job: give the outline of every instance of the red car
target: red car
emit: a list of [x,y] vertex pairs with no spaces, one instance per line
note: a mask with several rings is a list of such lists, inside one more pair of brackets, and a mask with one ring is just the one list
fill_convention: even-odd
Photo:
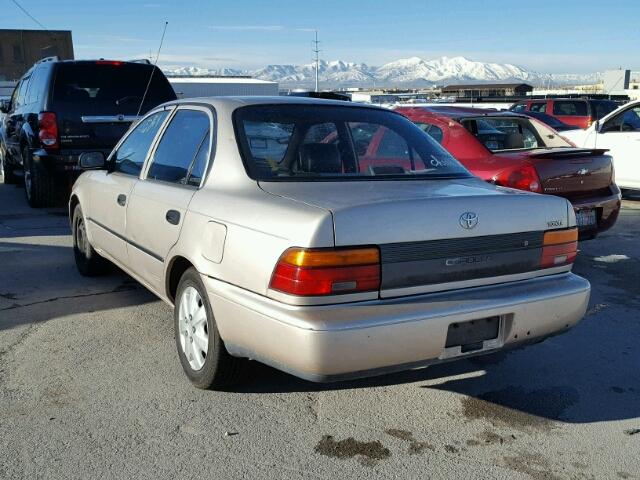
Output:
[[593,122],[602,118],[619,106],[614,101],[608,100],[580,99],[562,99],[555,98],[551,99],[544,99],[526,100],[518,102],[509,109],[514,112],[535,112],[544,113],[554,117],[566,124],[578,128],[584,129],[590,127]]
[[459,107],[400,107],[395,110],[406,116],[437,141],[474,174],[489,182],[526,191],[557,195],[568,199],[573,204],[582,239],[593,238],[596,234],[613,226],[617,218],[621,203],[621,191],[615,184],[612,158],[602,149],[578,149],[545,124],[524,115],[509,112]]

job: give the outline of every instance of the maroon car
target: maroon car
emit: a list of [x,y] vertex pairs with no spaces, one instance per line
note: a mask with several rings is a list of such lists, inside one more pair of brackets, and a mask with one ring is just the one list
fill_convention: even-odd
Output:
[[433,107],[402,107],[395,110],[405,115],[436,140],[473,173],[489,182],[526,191],[556,195],[569,199],[574,208],[582,239],[593,238],[598,233],[610,228],[616,221],[621,203],[621,192],[615,183],[612,159],[603,149],[589,149],[577,148],[548,126],[522,114],[470,108],[437,106]]

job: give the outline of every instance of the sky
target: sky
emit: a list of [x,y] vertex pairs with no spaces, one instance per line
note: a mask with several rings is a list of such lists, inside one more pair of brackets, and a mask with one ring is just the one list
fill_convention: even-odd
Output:
[[[147,58],[158,49],[165,21],[169,21],[159,63],[163,67],[192,66],[211,68],[255,69],[271,64],[302,64],[311,62],[313,30],[318,29],[322,59],[350,61],[376,66],[402,58],[417,56],[426,59],[461,55],[476,61],[511,63],[542,73],[588,73],[622,67],[640,71],[640,0],[439,0],[321,0],[262,0],[84,0],[15,0],[48,29],[72,30],[76,58]],[[10,0],[1,0],[0,28],[31,29],[40,27]]]

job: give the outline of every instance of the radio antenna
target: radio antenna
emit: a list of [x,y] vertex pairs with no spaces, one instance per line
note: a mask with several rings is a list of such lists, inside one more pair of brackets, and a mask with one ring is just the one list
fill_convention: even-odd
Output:
[[157,67],[157,64],[165,36],[167,27],[168,25],[168,21],[165,21],[165,23],[162,34],[161,39],[157,53],[149,79],[145,89],[145,91],[138,109],[136,116],[140,116],[141,111],[145,100],[154,74]]

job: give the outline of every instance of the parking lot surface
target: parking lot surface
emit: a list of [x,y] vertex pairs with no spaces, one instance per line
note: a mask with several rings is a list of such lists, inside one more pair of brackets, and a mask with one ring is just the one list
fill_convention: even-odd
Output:
[[617,225],[594,241],[583,242],[574,271],[590,280],[593,289],[588,316],[570,332],[526,349],[372,379],[326,385],[308,383],[254,362],[245,383],[231,392],[200,391],[193,388],[183,374],[175,350],[171,309],[117,269],[106,278],[84,279],[76,272],[65,209],[35,210],[28,208],[21,188],[0,184],[0,479],[47,478],[427,478],[640,479],[640,319],[640,200],[626,200]]

